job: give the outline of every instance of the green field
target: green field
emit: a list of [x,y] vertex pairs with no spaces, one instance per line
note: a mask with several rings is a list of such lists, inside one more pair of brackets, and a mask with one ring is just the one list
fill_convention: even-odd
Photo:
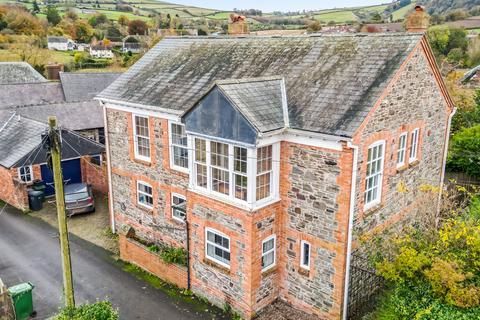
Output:
[[395,21],[404,19],[406,14],[415,7],[416,4],[415,3],[411,3],[410,5],[403,7],[397,10],[392,13],[393,19]]
[[205,18],[216,20],[222,20],[229,19],[229,17],[232,12],[217,12],[217,13],[205,16]]
[[346,10],[342,11],[336,11],[322,14],[318,14],[314,16],[314,18],[322,22],[327,23],[331,21],[333,21],[337,23],[343,23],[353,21],[357,21],[357,16],[350,10]]

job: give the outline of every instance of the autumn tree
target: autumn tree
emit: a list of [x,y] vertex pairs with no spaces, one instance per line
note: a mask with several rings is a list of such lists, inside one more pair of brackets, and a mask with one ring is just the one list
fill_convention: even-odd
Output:
[[46,14],[47,20],[51,25],[55,26],[61,22],[61,17],[57,10],[54,6],[49,6],[48,5]]
[[121,17],[120,15],[117,22],[122,26],[127,26],[129,23],[129,19],[125,15],[121,15]]
[[104,14],[94,14],[96,15],[92,15],[88,20],[88,23],[93,27],[95,27],[101,24],[108,23],[108,19],[106,15]]
[[131,35],[145,35],[147,31],[148,27],[147,23],[141,20],[140,20],[136,19],[138,20],[133,20],[129,22],[128,27],[128,33]]
[[43,35],[45,31],[39,19],[35,17],[23,8],[24,7],[13,6],[8,6],[5,15],[3,19],[6,23],[8,28],[12,30],[15,34],[32,35]]
[[74,23],[73,28],[73,33],[72,38],[79,42],[85,43],[89,43],[93,35],[93,30],[91,26],[86,22],[82,20],[79,20]]

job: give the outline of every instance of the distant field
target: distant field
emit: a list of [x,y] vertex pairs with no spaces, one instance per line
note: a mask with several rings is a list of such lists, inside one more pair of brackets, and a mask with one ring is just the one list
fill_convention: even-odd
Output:
[[357,17],[352,11],[348,10],[343,10],[345,11],[338,11],[315,15],[314,18],[320,21],[327,23],[331,21],[333,21],[337,23],[344,23],[350,21],[355,21],[358,19]]
[[[118,19],[121,15],[126,16],[129,20],[133,20],[137,19],[147,21],[151,20],[151,18],[144,16],[135,15],[131,13],[125,12],[107,10],[95,9],[96,12],[105,14],[109,20],[118,20]],[[82,13],[80,9],[76,12],[80,18],[87,18],[91,16],[93,14],[89,13]],[[87,9],[90,10],[92,9]]]
[[410,5],[403,7],[397,10],[392,13],[393,19],[394,21],[404,19],[406,14],[415,7],[416,4],[415,3],[411,3]]
[[232,12],[217,12],[217,13],[205,16],[205,18],[217,20],[223,20],[228,19],[231,13]]

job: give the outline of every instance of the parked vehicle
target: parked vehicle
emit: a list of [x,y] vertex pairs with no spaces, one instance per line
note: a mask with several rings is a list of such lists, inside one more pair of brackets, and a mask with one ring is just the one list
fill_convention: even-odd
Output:
[[66,212],[67,216],[72,216],[76,214],[83,213],[89,213],[95,211],[95,206],[93,194],[91,186],[84,183],[74,183],[76,184],[66,185],[64,189],[65,198]]

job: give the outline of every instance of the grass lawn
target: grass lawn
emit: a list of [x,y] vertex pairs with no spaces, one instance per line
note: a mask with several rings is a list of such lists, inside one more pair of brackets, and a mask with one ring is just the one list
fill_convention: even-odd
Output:
[[0,48],[0,61],[4,62],[21,61],[20,56],[7,50],[1,50]]
[[337,11],[326,13],[315,15],[314,18],[321,21],[325,23],[327,23],[331,21],[335,21],[337,23],[343,23],[351,21],[357,21],[357,16],[350,10],[345,10],[341,11]]
[[393,19],[395,21],[404,19],[406,14],[415,7],[416,3],[411,3],[410,5],[403,7],[397,10],[392,13]]
[[73,62],[74,58],[73,56],[73,52],[61,51],[56,51],[50,50],[50,59],[49,57],[50,62],[60,63],[65,64],[69,64],[67,63]]

